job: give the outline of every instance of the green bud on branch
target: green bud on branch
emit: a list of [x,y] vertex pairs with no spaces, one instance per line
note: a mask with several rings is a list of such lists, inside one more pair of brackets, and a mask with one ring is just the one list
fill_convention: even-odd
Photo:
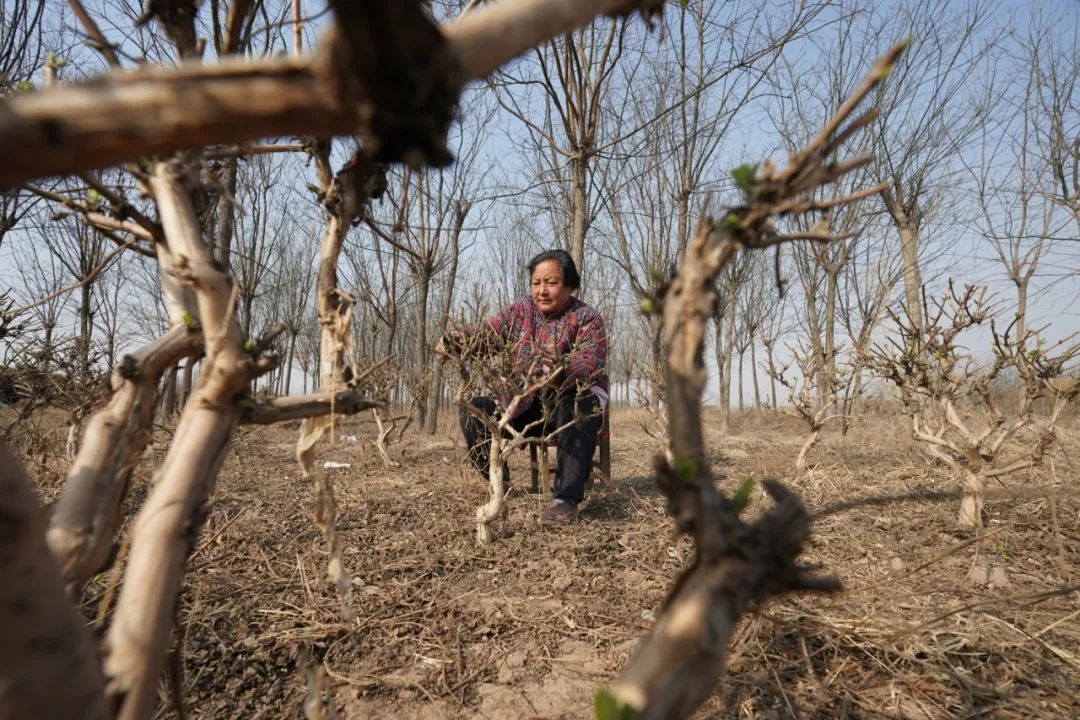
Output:
[[638,714],[636,710],[630,706],[617,700],[611,693],[602,690],[596,693],[594,700],[594,710],[596,720],[634,720]]

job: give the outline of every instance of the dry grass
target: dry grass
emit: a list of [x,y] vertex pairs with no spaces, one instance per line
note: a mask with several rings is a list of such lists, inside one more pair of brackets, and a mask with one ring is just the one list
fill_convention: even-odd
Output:
[[[291,449],[295,433],[277,427],[245,433],[223,471],[208,524],[194,558],[183,600],[183,684],[191,718],[296,717],[304,694],[303,652],[323,658],[342,717],[588,717],[591,694],[617,672],[656,612],[672,579],[690,558],[690,543],[675,536],[648,473],[657,444],[642,432],[633,411],[616,413],[613,420],[614,486],[597,489],[574,527],[543,529],[535,521],[545,500],[526,494],[525,453],[510,466],[515,485],[492,548],[474,547],[471,516],[486,492],[478,476],[462,471],[460,444],[449,424],[440,437],[416,439],[404,448],[403,467],[386,469],[370,444],[320,445],[318,459],[352,463],[333,472],[338,489],[339,519],[359,626],[345,628],[338,619],[336,597],[324,574],[325,549],[313,521],[313,488],[301,482]],[[816,522],[809,558],[843,577],[848,590],[836,598],[796,597],[769,604],[743,623],[734,643],[729,675],[700,717],[1060,718],[1080,715],[1080,598],[1057,590],[1080,582],[1080,480],[1073,456],[1080,447],[1080,429],[1070,420],[1048,468],[1008,480],[1010,487],[1068,487],[1072,494],[991,501],[982,539],[955,529],[956,502],[912,502],[843,511]],[[847,438],[827,433],[798,489],[812,509],[863,496],[909,493],[913,488],[950,488],[949,479],[920,457],[897,418],[873,416],[858,421]],[[800,423],[766,412],[738,417],[738,435],[724,438],[708,427],[714,462],[725,476],[787,476],[803,437]],[[86,596],[86,615],[95,616],[115,573],[95,580]],[[356,423],[339,434],[371,439],[372,428]]]

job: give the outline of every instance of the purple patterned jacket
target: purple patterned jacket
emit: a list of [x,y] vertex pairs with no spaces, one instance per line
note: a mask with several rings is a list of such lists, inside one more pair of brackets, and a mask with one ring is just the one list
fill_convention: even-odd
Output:
[[[530,297],[521,298],[501,310],[487,321],[488,327],[501,337],[514,343],[513,367],[521,369],[523,376],[532,367],[536,367],[540,358],[551,357],[568,360],[560,391],[578,387],[591,389],[605,402],[607,398],[608,388],[607,363],[607,334],[601,313],[573,295],[567,306],[561,311],[550,316],[543,315]],[[535,399],[534,394],[520,404],[513,415],[518,416],[531,406]]]

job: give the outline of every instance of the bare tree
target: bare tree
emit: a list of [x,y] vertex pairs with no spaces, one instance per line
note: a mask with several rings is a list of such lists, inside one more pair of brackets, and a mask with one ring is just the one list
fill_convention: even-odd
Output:
[[[26,91],[32,88],[31,78],[43,65],[47,58],[42,25],[46,4],[45,0],[12,0],[4,4],[4,10],[0,15],[0,98],[15,92]],[[27,195],[17,190],[0,192],[0,246],[2,246],[7,235],[26,215],[33,203]]]
[[[391,221],[381,225],[369,213],[367,223],[381,239],[402,252],[414,282],[416,316],[412,362],[415,369],[416,422],[432,434],[435,430],[441,386],[441,370],[430,354],[428,336],[429,324],[440,337],[445,330],[451,307],[461,251],[461,235],[483,176],[479,166],[482,144],[492,113],[476,99],[468,105],[468,122],[460,123],[450,141],[458,160],[452,168],[419,173],[405,172],[401,179],[400,202],[395,202],[395,192],[389,192]],[[429,322],[429,308],[433,281],[441,275],[444,281],[441,307],[434,312],[434,323]]]
[[921,294],[924,281],[922,264],[927,252],[925,230],[928,222],[950,201],[950,181],[957,176],[959,157],[977,135],[981,118],[993,101],[991,94],[979,93],[978,74],[982,61],[994,50],[998,37],[989,24],[998,11],[993,0],[979,0],[960,6],[941,0],[917,0],[901,8],[900,14],[883,13],[869,31],[867,41],[871,46],[897,34],[911,38],[911,47],[874,98],[879,113],[873,127],[876,157],[874,174],[888,183],[881,196],[900,242],[906,307],[913,323],[921,321]]
[[[674,88],[666,107],[658,109],[656,120],[669,114],[672,121],[665,142],[670,170],[666,183],[676,208],[677,224],[675,237],[680,261],[690,236],[691,198],[701,190],[718,150],[727,139],[734,121],[756,97],[765,92],[775,66],[787,44],[803,34],[828,4],[819,2],[759,3],[736,6],[709,0],[684,3],[684,11],[669,16],[665,27],[672,40],[672,62],[660,64],[661,74],[648,82],[647,92],[670,85]],[[769,17],[776,11],[780,18]]]
[[717,279],[716,306],[712,319],[714,334],[714,352],[718,373],[719,401],[721,432],[728,433],[732,431],[731,414],[731,391],[736,341],[742,329],[742,320],[738,312],[738,302],[739,294],[750,275],[752,266],[750,255],[742,255],[732,259],[721,271]]
[[776,302],[767,305],[763,316],[759,338],[766,354],[762,367],[770,379],[770,404],[773,411],[778,410],[778,398],[776,378],[769,372],[770,368],[776,367],[775,345],[779,338],[786,330],[787,314],[787,303],[788,295],[781,292],[782,288],[774,285],[777,295]]
[[[555,39],[534,51],[533,62],[519,63],[512,69],[500,71],[489,83],[501,105],[523,125],[531,139],[545,203],[552,211],[552,229],[571,255],[580,272],[584,273],[586,235],[597,213],[593,178],[598,150],[604,143],[602,116],[609,101],[615,66],[623,53],[629,26],[622,20],[610,20],[604,23],[597,23]],[[538,113],[532,105],[536,101],[544,109]],[[539,88],[539,99],[532,96],[533,87]]]
[[[615,176],[610,179],[613,183],[608,189],[610,199],[607,207],[613,230],[611,251],[606,256],[624,271],[633,297],[646,311],[663,289],[676,262],[679,249],[675,223],[676,217],[673,198],[667,190],[662,167],[661,133],[650,130],[659,130],[664,124],[657,123],[644,133],[641,152],[630,157],[620,168],[629,175],[622,188],[614,184]],[[656,369],[662,366],[664,350],[658,333],[650,333],[651,362]],[[660,408],[660,387],[651,387],[650,408],[656,413]]]
[[[462,252],[461,235],[466,219],[472,207],[472,203],[466,200],[458,200],[453,207],[453,224],[449,232],[451,236],[448,253],[450,259],[446,270],[441,302],[436,320],[435,331],[437,337],[441,337],[447,331],[458,273],[459,260]],[[425,414],[425,431],[430,435],[436,434],[439,408],[443,389],[443,365],[432,357],[431,379]]]
[[300,237],[294,237],[292,243],[287,247],[282,260],[282,270],[279,275],[278,294],[282,301],[274,304],[278,311],[275,315],[287,326],[286,334],[288,345],[283,374],[277,390],[277,394],[289,394],[292,390],[292,373],[298,357],[298,347],[299,337],[303,329],[305,319],[313,314],[312,299],[314,284],[314,274],[312,270],[315,262],[316,246],[310,237],[305,237],[308,233],[301,233]]
[[[793,358],[791,363],[779,367],[772,364],[771,357],[768,373],[771,378],[786,388],[789,396],[789,405],[785,407],[789,414],[802,420],[807,426],[809,434],[797,456],[794,467],[797,477],[805,476],[809,470],[808,455],[818,443],[825,424],[834,417],[835,406],[827,400],[836,396],[836,387],[847,386],[846,379],[835,374],[828,377],[825,383],[819,382],[816,371],[820,360],[818,352],[810,346],[802,344],[796,347],[789,347],[789,353]],[[795,377],[787,375],[791,364],[795,364],[798,372]],[[825,398],[818,397],[819,392],[827,393]]]
[[[841,279],[841,287],[837,307],[841,323],[854,348],[867,347],[886,316],[887,308],[902,277],[902,266],[899,248],[882,240],[885,234],[875,230],[881,223],[874,223],[868,218],[869,227],[864,227],[859,241],[855,243]],[[846,435],[857,404],[864,395],[864,368],[860,356],[850,357],[852,381],[843,388],[843,404],[840,410],[841,432]]]
[[1029,131],[1035,142],[1042,160],[1048,167],[1053,180],[1052,191],[1047,192],[1048,197],[1072,214],[1080,231],[1080,130],[1080,114],[1075,99],[1080,86],[1080,40],[1074,32],[1071,37],[1053,31],[1059,26],[1057,17],[1048,16],[1043,23],[1036,25],[1020,40],[1030,79],[1025,97],[1028,112],[1035,111]]
[[988,238],[1005,273],[1016,291],[1015,332],[1017,337],[1026,337],[1029,287],[1050,237],[1054,236],[1055,210],[1053,202],[1046,199],[1046,188],[1049,175],[1035,152],[1034,126],[1042,120],[1034,106],[1034,83],[1032,78],[1025,87],[1016,112],[1015,134],[984,131],[977,166],[973,170],[982,217],[983,234]]
[[237,302],[242,331],[245,337],[252,337],[256,301],[274,284],[274,275],[282,270],[274,260],[281,257],[293,228],[289,214],[280,204],[280,194],[272,191],[281,183],[283,174],[288,172],[288,166],[278,155],[260,154],[239,168],[233,189],[235,201],[242,210],[235,222],[235,237],[231,244],[231,255],[227,266],[231,268],[237,284],[238,294]]
[[738,380],[739,390],[739,407],[743,410],[743,361],[746,350],[750,351],[750,369],[755,409],[760,409],[762,405],[758,375],[757,346],[762,330],[770,312],[774,312],[779,302],[779,289],[772,280],[766,256],[756,255],[752,264],[749,279],[739,300],[738,312],[742,319],[742,333],[738,342],[739,360]]
[[[899,328],[899,336],[861,352],[877,374],[895,384],[901,391],[912,426],[913,436],[931,457],[945,464],[962,483],[964,493],[958,521],[961,527],[981,527],[984,498],[988,480],[1040,465],[1046,452],[1056,442],[1056,423],[1064,407],[1080,392],[1080,382],[1061,384],[1057,381],[1068,373],[1071,363],[1080,353],[1080,348],[1070,337],[1052,346],[1045,345],[1031,329],[1023,336],[1011,335],[1015,320],[1002,333],[991,323],[995,357],[989,366],[982,369],[960,339],[964,333],[990,320],[986,289],[969,284],[959,293],[951,283],[945,297],[931,304],[918,324],[894,312],[890,316]],[[1010,369],[1017,374],[1020,400],[1016,414],[1007,415],[996,395],[995,383]],[[1052,397],[1052,408],[1046,420],[1036,423],[1034,412],[1036,400]],[[1018,457],[1006,459],[1007,442],[1022,440]],[[1025,440],[1020,435],[1031,426],[1036,430]]]

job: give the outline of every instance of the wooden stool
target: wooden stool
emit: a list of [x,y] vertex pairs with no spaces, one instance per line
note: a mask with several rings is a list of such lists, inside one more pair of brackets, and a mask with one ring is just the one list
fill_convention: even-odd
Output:
[[[546,441],[539,439],[529,441],[531,492],[536,493],[541,491],[548,493],[553,491],[555,468],[551,461],[549,449],[557,445],[556,439],[552,438]],[[598,473],[602,483],[611,483],[611,468],[609,414],[605,408],[602,418],[603,422],[597,439],[598,457],[594,457],[592,470],[586,482],[586,491],[590,491]]]

